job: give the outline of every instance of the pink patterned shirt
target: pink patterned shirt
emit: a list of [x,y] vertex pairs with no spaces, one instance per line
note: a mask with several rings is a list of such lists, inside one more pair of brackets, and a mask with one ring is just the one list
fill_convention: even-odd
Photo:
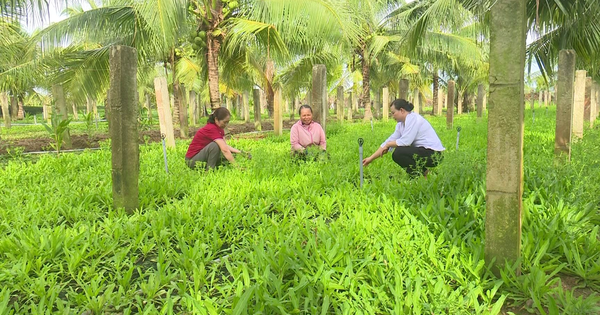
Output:
[[307,125],[303,125],[301,121],[299,121],[293,125],[291,129],[290,134],[291,150],[301,150],[311,145],[316,145],[320,146],[324,150],[326,150],[326,138],[325,133],[323,129],[320,124],[314,121]]

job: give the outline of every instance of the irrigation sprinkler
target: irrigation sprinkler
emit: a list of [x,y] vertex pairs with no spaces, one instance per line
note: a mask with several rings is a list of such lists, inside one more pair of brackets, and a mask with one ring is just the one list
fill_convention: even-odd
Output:
[[461,126],[457,127],[457,135],[456,146],[456,150],[458,150],[459,146],[459,142],[460,132],[462,128],[460,127]]
[[34,115],[34,125],[37,125],[37,115]]
[[532,123],[535,124],[535,111],[532,111]]
[[371,130],[373,133],[374,127],[373,118],[372,116],[370,120],[371,124]]
[[363,146],[364,142],[363,138],[358,138],[359,150],[359,158],[360,176],[360,186],[362,189],[363,185],[363,163],[362,165],[363,157]]
[[163,151],[164,158],[165,170],[167,174],[169,173],[168,170],[167,151],[166,148],[166,144],[165,140],[166,136],[163,132],[161,135],[161,136]]

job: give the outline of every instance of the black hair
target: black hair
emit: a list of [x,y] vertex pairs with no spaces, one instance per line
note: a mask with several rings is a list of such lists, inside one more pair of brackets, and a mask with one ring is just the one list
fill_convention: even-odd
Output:
[[230,113],[228,109],[224,107],[220,107],[216,109],[210,114],[207,122],[210,123],[215,123],[215,119],[221,121],[225,119],[230,116]]
[[400,110],[402,108],[410,112],[414,109],[414,105],[411,103],[410,103],[404,99],[397,99],[393,101],[390,106],[393,106],[396,110]]
[[301,114],[302,109],[306,109],[305,108],[309,109],[311,113],[313,112],[311,106],[310,106],[306,104],[302,105],[299,108],[299,115],[301,115]]

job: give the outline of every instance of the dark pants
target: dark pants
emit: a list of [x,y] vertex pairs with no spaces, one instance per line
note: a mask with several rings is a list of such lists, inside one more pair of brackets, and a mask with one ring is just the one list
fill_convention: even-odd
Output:
[[442,159],[442,152],[438,152],[433,150],[420,147],[407,147],[404,146],[400,147],[396,147],[393,152],[392,157],[393,161],[405,169],[408,174],[412,176],[420,176],[424,175],[427,169],[437,166]]
[[221,165],[226,161],[217,143],[213,141],[205,147],[199,152],[194,156],[191,159],[186,157],[185,160],[188,167],[195,170],[197,162],[206,162],[206,170],[211,169]]

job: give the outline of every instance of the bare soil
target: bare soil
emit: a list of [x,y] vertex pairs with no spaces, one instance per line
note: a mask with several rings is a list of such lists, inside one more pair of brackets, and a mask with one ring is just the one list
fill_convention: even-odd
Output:
[[[15,150],[21,147],[24,152],[55,151],[52,147],[53,140],[49,137],[37,137],[32,137],[9,140],[0,139],[0,155],[6,154],[11,150]],[[72,149],[99,148],[101,142],[107,140],[110,136],[106,133],[97,133],[90,136],[82,134],[71,135]],[[227,127],[226,135],[244,138],[260,139],[267,135],[263,133],[254,133],[255,127],[253,122],[247,122],[249,123],[231,124]],[[147,142],[157,142],[161,141],[160,130],[147,130],[140,132],[139,143],[143,144]],[[262,131],[274,130],[272,122],[261,122]],[[297,121],[287,120],[283,122],[283,129],[289,129]],[[200,127],[190,127],[188,133],[188,137],[192,138]],[[175,129],[174,133],[176,138],[181,139],[179,129]],[[253,133],[251,134],[243,135],[247,133]]]

